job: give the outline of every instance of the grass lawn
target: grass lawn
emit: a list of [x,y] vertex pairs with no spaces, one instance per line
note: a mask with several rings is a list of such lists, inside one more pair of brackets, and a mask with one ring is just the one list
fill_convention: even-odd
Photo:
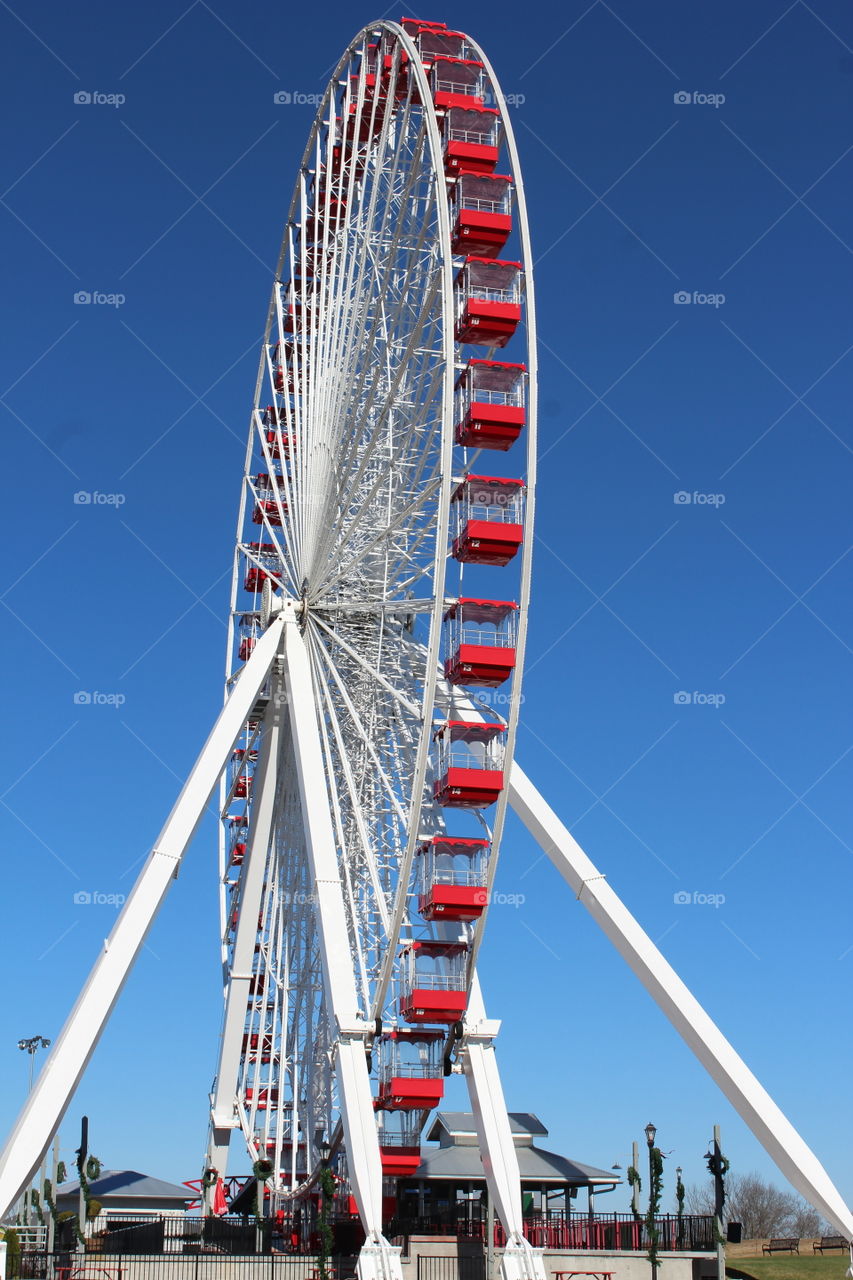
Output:
[[850,1264],[848,1251],[834,1251],[825,1255],[783,1254],[738,1257],[726,1265],[726,1274],[734,1280],[746,1277],[750,1280],[844,1280],[845,1273]]

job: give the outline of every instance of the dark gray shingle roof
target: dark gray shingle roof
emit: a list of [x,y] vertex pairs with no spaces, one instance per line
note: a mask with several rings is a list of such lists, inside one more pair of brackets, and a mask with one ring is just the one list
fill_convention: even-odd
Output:
[[[186,1187],[161,1180],[135,1171],[123,1170],[105,1170],[99,1178],[89,1183],[90,1191],[93,1197],[102,1201],[114,1196],[123,1200],[132,1199],[171,1199],[189,1202],[197,1198],[197,1194]],[[57,1190],[57,1201],[73,1195],[77,1195],[79,1191],[79,1182],[62,1183]]]
[[[620,1180],[612,1172],[583,1164],[533,1146],[521,1146],[516,1149],[521,1177],[523,1181],[556,1182],[582,1186],[590,1184],[612,1184]],[[423,1162],[412,1176],[417,1179],[426,1178],[467,1179],[478,1180],[484,1177],[481,1155],[478,1146],[455,1145],[423,1150]]]
[[[427,1136],[428,1140],[435,1141],[439,1139],[439,1128],[443,1127],[449,1134],[476,1134],[476,1128],[473,1113],[461,1112],[439,1111]],[[508,1113],[511,1131],[515,1134],[537,1136],[547,1136],[548,1131],[537,1117],[531,1113]]]

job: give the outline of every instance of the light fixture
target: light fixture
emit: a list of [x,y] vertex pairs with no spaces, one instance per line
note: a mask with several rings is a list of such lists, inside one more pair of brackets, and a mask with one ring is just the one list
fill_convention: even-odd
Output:
[[653,1146],[657,1130],[655,1125],[650,1122],[645,1128],[644,1132],[645,1132],[647,1143],[650,1148]]

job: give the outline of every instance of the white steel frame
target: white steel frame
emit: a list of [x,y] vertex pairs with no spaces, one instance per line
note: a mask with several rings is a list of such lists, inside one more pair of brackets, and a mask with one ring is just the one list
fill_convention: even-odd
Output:
[[[292,203],[269,314],[247,449],[233,572],[225,706],[0,1156],[0,1209],[14,1203],[47,1149],[217,782],[221,778],[221,910],[225,1011],[217,1076],[213,1087],[207,1166],[224,1174],[231,1134],[240,1128],[253,1161],[271,1156],[276,1197],[303,1195],[318,1174],[321,1138],[345,1148],[348,1174],[368,1239],[358,1264],[362,1280],[401,1280],[400,1255],[382,1235],[382,1171],[367,1059],[379,1021],[394,1018],[399,947],[413,937],[410,907],[414,855],[420,842],[444,828],[429,799],[427,768],[435,716],[485,718],[506,726],[508,784],[491,817],[487,891],[492,890],[507,802],[519,816],[794,1186],[841,1232],[853,1239],[853,1217],[817,1160],[519,768],[513,762],[529,595],[535,479],[536,368],[532,262],[520,167],[504,98],[486,56],[469,40],[470,54],[485,66],[513,179],[515,221],[521,245],[528,364],[525,532],[517,563],[519,630],[508,717],[504,720],[438,678],[451,493],[454,488],[453,405],[458,356],[453,337],[454,275],[438,122],[417,48],[401,27],[381,20],[359,33],[337,66],[309,138]],[[498,1023],[487,1018],[475,970],[485,920],[468,929],[468,1006],[461,1039],[448,1044],[468,1082],[490,1196],[507,1232],[503,1280],[544,1280],[543,1257],[524,1240],[518,1163],[494,1053]],[[256,600],[257,638],[245,663],[235,657],[241,569],[247,564],[271,570],[251,541],[274,544],[280,566]],[[253,764],[245,798],[248,834],[241,864],[230,867],[225,833],[238,786],[229,762],[236,747]],[[367,92],[367,71],[377,39],[392,53],[385,108]],[[408,59],[407,86],[395,94],[402,55]],[[477,473],[477,452],[466,454],[462,474]],[[276,406],[272,428],[262,418],[265,397]],[[276,394],[276,361],[282,369],[282,393]],[[448,925],[427,931],[446,940]]]

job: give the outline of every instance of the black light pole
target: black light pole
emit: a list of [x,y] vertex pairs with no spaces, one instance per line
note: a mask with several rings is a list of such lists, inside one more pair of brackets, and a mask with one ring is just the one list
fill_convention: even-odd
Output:
[[647,1226],[649,1239],[649,1256],[652,1268],[652,1280],[657,1280],[658,1265],[657,1256],[658,1235],[655,1214],[655,1189],[656,1179],[655,1175],[654,1146],[657,1129],[650,1121],[645,1128],[645,1134],[647,1142],[649,1155],[649,1209]]
[[[42,1036],[37,1035],[29,1038],[23,1038],[18,1041],[18,1050],[25,1051],[29,1054],[28,1095],[32,1092],[34,1072],[34,1060],[36,1052],[41,1048],[48,1048],[52,1041]],[[28,1186],[24,1194],[24,1202],[23,1213],[24,1225],[29,1225],[29,1211],[32,1198],[32,1188]]]

